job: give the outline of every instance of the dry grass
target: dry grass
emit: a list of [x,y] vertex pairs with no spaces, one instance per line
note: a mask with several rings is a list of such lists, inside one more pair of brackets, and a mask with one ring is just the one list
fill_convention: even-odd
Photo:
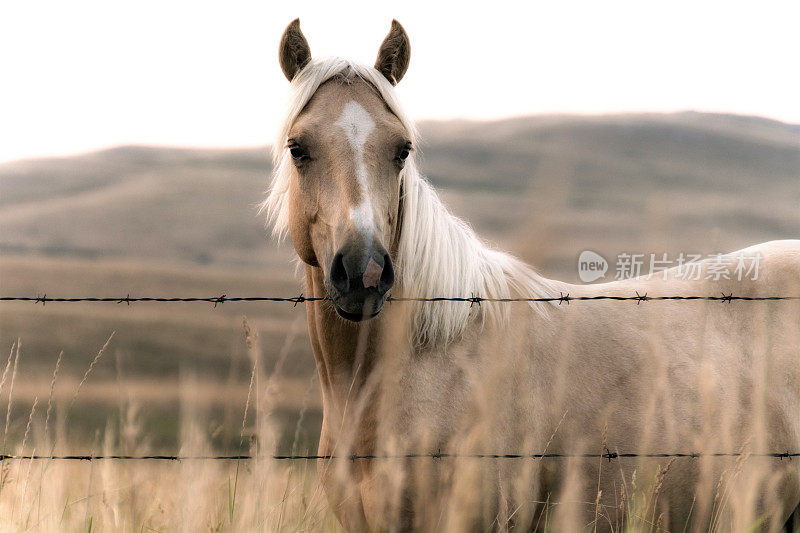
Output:
[[[274,461],[280,426],[272,414],[274,388],[279,372],[264,370],[258,334],[244,319],[244,342],[252,367],[246,396],[239,396],[239,446],[255,458],[248,461],[105,461],[83,462],[39,460],[3,461],[0,480],[0,531],[337,531],[342,530],[318,479],[315,461]],[[386,461],[378,467],[397,483],[415,479],[418,488],[433,496],[421,505],[426,522],[416,524],[432,530],[461,531],[474,528],[475,519],[489,529],[504,528],[507,524],[531,522],[537,531],[667,531],[668,511],[661,488],[672,473],[677,458],[643,462],[631,472],[622,473],[622,460],[524,460],[513,463],[516,507],[504,510],[502,517],[490,514],[494,508],[482,500],[481,487],[491,486],[495,461],[451,460],[446,469],[458,482],[448,494],[437,493],[433,483],[444,470],[422,458],[413,478],[402,463]],[[685,531],[751,531],[775,528],[768,514],[755,512],[761,506],[754,494],[759,486],[776,480],[771,468],[775,460],[757,461],[745,454],[732,461],[719,479],[700,479],[692,488],[710,507],[710,522],[700,526],[688,522]],[[53,371],[47,408],[40,409],[37,395],[25,416],[23,438],[5,443],[4,454],[61,454],[71,452],[77,444],[66,439],[71,410],[58,410],[58,402],[70,406],[91,379],[91,371],[109,348],[110,338],[92,358],[81,380],[60,377],[60,355]],[[179,454],[186,456],[208,455],[216,452],[206,420],[208,406],[206,384],[190,376],[180,379]],[[89,438],[91,454],[145,454],[153,452],[143,431],[136,402],[119,399],[122,424],[99,430]],[[0,383],[0,397],[5,397],[8,418],[2,434],[15,422],[11,417],[16,370],[24,351],[18,341],[9,354]],[[558,493],[536,494],[530,488],[537,466],[561,471],[565,479]],[[582,474],[589,461],[596,467],[596,477],[606,469],[619,469],[619,483],[611,506],[603,496],[598,477],[587,479]],[[347,459],[323,465],[329,471],[347,477],[351,463]],[[607,427],[599,437],[597,452],[608,451]],[[547,441],[545,451],[557,439],[566,411]],[[53,394],[60,384],[70,386],[75,394]],[[307,386],[304,403],[317,392]],[[389,498],[396,493],[390,484],[384,487]],[[587,509],[595,519],[586,523]]]
[[[124,531],[213,531],[334,530],[338,527],[321,491],[312,462],[277,462],[268,457],[274,452],[276,426],[269,410],[269,389],[258,383],[266,378],[258,370],[259,357],[248,329],[247,342],[253,363],[252,381],[244,402],[239,404],[242,416],[239,443],[256,458],[249,461],[107,461],[9,460],[0,462],[0,531]],[[38,410],[38,397],[34,398],[21,440],[6,443],[9,427],[13,427],[12,409],[16,371],[23,350],[19,341],[12,347],[0,383],[0,395],[5,397],[7,415],[3,430],[5,455],[68,454],[81,444],[67,440],[66,431],[73,407],[83,388],[91,380],[91,372],[111,343],[110,338],[92,359],[81,379],[68,382],[74,393],[57,395],[61,358],[57,360],[50,386],[50,394],[45,412]],[[211,455],[214,451],[208,426],[203,422],[208,405],[205,384],[189,377],[181,381],[180,456]],[[137,404],[120,400],[124,423],[118,429],[110,422],[105,432],[98,431],[91,440],[90,454],[142,454],[153,453],[142,433]],[[59,402],[66,406],[60,418],[51,414]]]

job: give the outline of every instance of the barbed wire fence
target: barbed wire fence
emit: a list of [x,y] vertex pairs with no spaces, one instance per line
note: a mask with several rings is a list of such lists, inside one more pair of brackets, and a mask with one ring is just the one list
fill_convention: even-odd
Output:
[[[697,295],[650,296],[636,292],[635,295],[625,296],[612,295],[572,296],[568,293],[550,297],[526,298],[489,298],[472,295],[468,297],[430,297],[426,298],[404,297],[388,297],[387,302],[463,302],[473,304],[479,304],[485,302],[504,303],[523,302],[534,303],[539,302],[566,303],[578,301],[634,301],[638,303],[650,301],[718,301],[722,302],[743,301],[785,301],[800,300],[800,296],[742,296],[722,293],[716,296]],[[331,297],[307,297],[302,294],[295,297],[230,297],[225,294],[209,297],[133,297],[129,294],[123,297],[49,297],[45,294],[40,296],[30,297],[0,297],[0,301],[30,302],[45,305],[49,302],[58,303],[70,303],[91,302],[125,304],[145,302],[156,303],[185,303],[202,302],[211,303],[215,306],[229,302],[281,302],[297,304],[306,302],[331,301]]]
[[[671,453],[632,453],[607,451],[603,453],[557,453],[501,454],[478,453],[474,454],[444,453],[414,453],[391,455],[265,455],[98,455],[20,455],[0,454],[0,462],[15,460],[25,460],[96,461],[100,460],[137,461],[235,461],[256,459],[262,457],[274,460],[288,461],[365,460],[456,459],[550,459],[573,458],[596,459],[655,458],[684,458],[759,457],[791,460],[800,456],[800,451],[758,453],[738,452],[696,453],[687,452]],[[567,305],[571,302],[612,301],[631,301],[637,304],[654,301],[707,301],[729,303],[736,301],[750,302],[759,301],[800,301],[800,296],[739,296],[732,293],[716,295],[691,295],[651,296],[637,292],[633,295],[626,296],[614,295],[575,296],[561,292],[559,296],[530,298],[489,298],[473,295],[466,297],[388,297],[387,302],[460,302],[478,306],[482,303],[547,302]],[[275,302],[290,303],[294,306],[308,302],[330,301],[331,297],[307,297],[302,294],[295,297],[230,297],[225,294],[209,297],[134,297],[128,294],[124,297],[49,297],[45,294],[34,296],[0,296],[0,302],[30,302],[44,306],[48,303],[110,303],[131,305],[135,303],[211,303],[214,308],[227,302]]]
[[[617,452],[574,454],[564,453],[504,454],[464,454],[435,452],[437,453],[415,453],[391,455],[363,455],[359,454],[343,455],[268,455],[262,457],[274,460],[306,460],[310,461],[325,460],[393,460],[428,458],[433,459],[550,459],[568,458],[605,459],[610,460],[624,458],[691,458],[689,459],[716,457],[760,457],[784,459],[790,460],[794,457],[800,457],[800,452],[790,452],[757,453],[737,452],[707,453],[629,453]],[[249,455],[199,455],[191,456],[169,455],[56,455],[0,455],[0,462],[7,460],[63,460],[82,461],[105,460],[128,460],[133,461],[144,460],[180,461],[203,460],[251,460],[262,456]]]

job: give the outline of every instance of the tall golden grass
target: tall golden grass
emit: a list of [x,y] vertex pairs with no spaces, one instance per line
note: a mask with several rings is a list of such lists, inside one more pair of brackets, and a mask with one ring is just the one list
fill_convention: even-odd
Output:
[[[342,530],[318,477],[316,461],[275,461],[279,429],[273,417],[271,391],[278,372],[264,370],[256,332],[244,320],[244,339],[251,358],[252,372],[246,399],[241,408],[240,445],[254,457],[250,460],[116,461],[8,460],[0,462],[0,531],[337,531]],[[667,531],[668,512],[660,493],[676,462],[703,459],[669,458],[641,463],[631,476],[622,475],[620,460],[563,458],[557,459],[469,460],[422,458],[410,469],[403,461],[383,460],[374,467],[384,473],[388,483],[375,489],[386,491],[387,515],[394,516],[403,504],[397,486],[410,481],[429,499],[414,504],[419,528],[440,531],[467,531],[480,524],[484,530],[502,529],[515,524],[531,523],[536,531]],[[74,402],[112,343],[113,333],[92,359],[67,406],[55,406],[53,391],[60,376],[61,354],[56,361],[48,398],[35,398],[24,420],[12,419],[18,364],[24,353],[22,342],[15,343],[1,371],[0,396],[6,403],[2,453],[14,455],[70,454],[74,445],[66,437]],[[758,498],[759,489],[775,480],[775,459],[756,459],[745,454],[731,461],[721,478],[700,477],[692,487],[712,521],[698,525],[690,519],[682,531],[760,531],[780,528]],[[206,393],[199,382],[189,377],[180,380],[181,411],[179,456],[206,456],[215,454],[200,398]],[[136,403],[121,400],[122,423],[115,431],[113,423],[89,436],[93,455],[131,454],[140,455],[152,452],[142,431]],[[484,500],[482,488],[490,486],[498,468],[514,470],[514,507],[502,509],[502,520],[498,519],[496,502]],[[613,507],[606,504],[598,482],[585,479],[585,462],[594,462],[598,472],[620,468],[620,482]],[[546,475],[556,469],[563,481],[556,494],[535,494],[531,489],[536,475]],[[320,467],[335,476],[350,476],[353,461],[344,459],[323,463]],[[456,481],[447,492],[436,489],[437,479],[444,474]],[[586,447],[586,452],[606,451],[606,429],[596,443]],[[9,427],[24,426],[21,438],[9,439]],[[285,358],[294,332],[289,332],[277,365]],[[548,450],[560,429],[556,426],[543,451]]]

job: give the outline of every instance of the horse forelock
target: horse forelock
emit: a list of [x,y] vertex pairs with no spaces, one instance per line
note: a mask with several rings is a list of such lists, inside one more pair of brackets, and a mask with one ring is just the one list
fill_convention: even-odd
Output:
[[[401,173],[402,191],[399,235],[395,265],[398,274],[393,296],[424,298],[476,295],[485,298],[540,297],[552,292],[549,282],[520,261],[507,254],[492,249],[483,243],[465,222],[451,214],[439,199],[437,194],[418,171],[412,153]],[[376,69],[339,58],[310,61],[292,80],[287,111],[273,147],[274,167],[271,186],[261,207],[278,240],[286,236],[289,221],[288,198],[293,166],[286,144],[288,134],[297,118],[322,84],[332,79],[350,82],[360,79],[374,87],[388,108],[401,122],[412,144],[416,145],[417,136],[416,129],[401,107],[394,87]],[[459,302],[419,302],[414,317],[413,340],[416,344],[437,345],[447,344],[458,339],[472,320],[498,322],[507,321],[509,304],[498,303],[472,307]],[[531,304],[538,313],[545,314],[545,305]]]

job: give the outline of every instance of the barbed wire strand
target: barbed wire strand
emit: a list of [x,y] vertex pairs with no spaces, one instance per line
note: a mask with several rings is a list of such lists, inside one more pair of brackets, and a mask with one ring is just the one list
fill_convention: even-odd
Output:
[[[634,301],[638,303],[650,301],[719,301],[729,303],[733,301],[800,301],[800,296],[741,296],[722,293],[718,296],[702,295],[650,296],[636,292],[635,295],[625,296],[610,295],[576,296],[562,293],[558,296],[526,298],[489,298],[477,296],[461,297],[388,297],[387,302],[461,302],[473,304],[480,304],[484,302],[504,303],[521,302],[533,303],[538,302],[568,303],[576,301]],[[142,302],[163,303],[183,303],[200,302],[211,303],[215,306],[228,302],[283,302],[296,304],[308,302],[331,301],[331,297],[308,297],[301,295],[294,297],[230,297],[225,294],[211,297],[133,297],[129,294],[124,297],[49,297],[45,295],[32,297],[8,296],[0,297],[0,301],[8,302],[12,301],[40,303],[45,306],[49,302],[64,303],[92,302],[126,304]]]
[[[616,452],[573,454],[565,453],[515,454],[463,454],[438,452],[434,453],[415,453],[392,455],[362,455],[358,454],[346,455],[273,455],[268,457],[274,460],[331,460],[344,459],[353,461],[357,460],[406,459],[426,458],[435,459],[522,459],[579,458],[595,459],[600,458],[610,460],[624,458],[688,458],[733,457],[757,457],[789,459],[800,456],[800,452],[790,452],[757,453],[737,452],[702,453],[632,453]],[[190,456],[168,455],[68,455],[55,456],[49,455],[10,455],[0,454],[0,462],[10,460],[64,460],[71,461],[122,460],[144,461],[149,460],[176,461],[203,460],[225,461],[232,460],[249,460],[257,458],[252,455],[202,455]]]

